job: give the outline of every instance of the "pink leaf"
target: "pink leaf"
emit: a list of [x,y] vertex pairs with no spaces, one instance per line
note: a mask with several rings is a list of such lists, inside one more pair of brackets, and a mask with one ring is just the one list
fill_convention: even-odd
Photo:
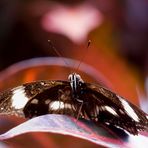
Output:
[[88,121],[79,121],[73,118],[67,116],[61,115],[56,115],[52,114],[50,115],[46,115],[37,117],[27,121],[11,129],[5,133],[0,135],[0,140],[4,140],[7,139],[12,138],[19,135],[31,132],[47,132],[59,134],[68,135],[84,139],[103,146],[110,147],[132,147],[134,146],[135,148],[141,146],[141,142],[143,147],[147,145],[148,143],[148,138],[144,136],[141,135],[137,136],[133,136],[125,134],[124,136],[121,136],[121,132],[119,135],[115,136],[118,133],[114,134],[111,134],[110,130],[106,130],[106,129],[100,126],[95,126],[92,122]]

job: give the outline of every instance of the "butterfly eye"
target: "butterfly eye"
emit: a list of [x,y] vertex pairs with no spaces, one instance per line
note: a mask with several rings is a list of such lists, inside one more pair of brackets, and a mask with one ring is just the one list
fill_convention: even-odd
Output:
[[71,73],[68,77],[68,79],[71,83],[72,79],[72,75]]
[[84,82],[81,77],[80,75],[76,74],[75,73],[76,79],[77,81],[83,83],[84,83]]

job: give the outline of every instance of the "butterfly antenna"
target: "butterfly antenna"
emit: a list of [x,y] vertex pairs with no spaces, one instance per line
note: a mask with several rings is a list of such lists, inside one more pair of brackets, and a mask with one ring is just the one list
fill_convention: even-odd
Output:
[[86,51],[84,55],[84,57],[83,55],[76,69],[76,72],[80,67],[80,66],[84,60],[87,54],[89,46],[90,46],[91,42],[91,39],[90,41],[89,39],[86,47]]
[[[51,45],[51,46],[55,52],[59,57],[62,57],[62,55],[55,47],[52,43],[51,40],[48,40],[49,45]],[[69,65],[65,59],[63,59],[64,62],[68,67]]]

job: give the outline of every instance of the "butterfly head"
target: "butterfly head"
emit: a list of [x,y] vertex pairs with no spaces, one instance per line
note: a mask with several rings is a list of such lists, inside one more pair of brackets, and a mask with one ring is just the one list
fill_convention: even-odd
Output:
[[84,82],[79,74],[75,73],[73,73],[69,75],[68,78],[71,83],[73,81]]
[[72,92],[75,98],[77,98],[77,97],[79,93],[78,94],[79,90],[80,86],[81,88],[81,84],[85,83],[84,82],[79,74],[73,73],[71,74],[70,74],[68,78],[70,82],[70,87],[71,85]]
[[70,82],[71,88],[73,89],[77,89],[75,88],[81,84],[81,83],[85,83],[84,82],[79,74],[73,73],[69,75],[68,78]]

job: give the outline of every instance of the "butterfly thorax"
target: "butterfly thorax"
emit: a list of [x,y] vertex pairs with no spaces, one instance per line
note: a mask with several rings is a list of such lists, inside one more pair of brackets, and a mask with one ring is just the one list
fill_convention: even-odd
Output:
[[81,91],[82,86],[84,83],[84,82],[81,77],[81,76],[75,73],[71,73],[73,74],[70,74],[68,78],[70,82],[70,84],[72,91],[72,97],[78,101],[79,102],[83,102],[83,100],[81,100],[79,96],[82,90]]

